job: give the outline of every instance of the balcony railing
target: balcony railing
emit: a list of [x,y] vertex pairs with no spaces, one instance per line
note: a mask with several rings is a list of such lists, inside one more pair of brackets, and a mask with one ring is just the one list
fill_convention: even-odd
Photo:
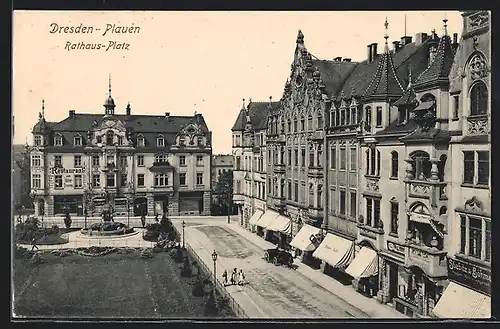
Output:
[[408,185],[408,194],[410,197],[422,199],[429,199],[433,205],[436,205],[437,201],[447,200],[446,189],[447,183],[438,181],[430,181],[409,180],[405,181]]
[[489,133],[488,123],[488,119],[487,115],[481,115],[479,116],[475,116],[467,118],[467,134],[470,135],[488,135]]
[[432,277],[442,277],[447,275],[446,251],[441,251],[435,248],[409,243],[407,243],[405,253],[405,266],[408,267],[412,266],[416,266],[420,268],[428,275]]

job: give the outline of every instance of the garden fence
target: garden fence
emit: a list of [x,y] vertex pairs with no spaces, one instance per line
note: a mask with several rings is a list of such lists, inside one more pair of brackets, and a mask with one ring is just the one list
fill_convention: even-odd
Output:
[[[221,296],[227,299],[231,308],[235,314],[239,318],[248,318],[248,315],[244,311],[242,307],[237,303],[224,286],[214,275],[208,267],[194,251],[189,245],[188,243],[185,243],[185,247],[187,252],[193,261],[194,260],[198,265],[198,268],[206,275],[207,275],[214,284],[215,288],[219,292]],[[180,233],[176,227],[173,227],[179,237]]]

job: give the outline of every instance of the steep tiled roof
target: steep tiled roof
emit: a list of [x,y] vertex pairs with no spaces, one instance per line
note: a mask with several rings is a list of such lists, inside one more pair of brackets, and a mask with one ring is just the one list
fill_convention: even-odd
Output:
[[40,120],[33,126],[32,133],[43,133],[48,131],[52,126],[56,124],[56,122],[47,122],[44,118]]
[[248,106],[248,112],[251,120],[252,128],[255,130],[261,130],[267,128],[267,118],[270,112],[275,109],[279,106],[279,102],[250,102]]
[[409,133],[413,131],[417,128],[417,124],[412,120],[408,120],[408,122],[404,124],[399,124],[397,120],[395,120],[388,126],[383,130],[376,133],[377,136],[381,136],[390,134],[405,133]]
[[403,94],[393,105],[397,106],[408,105],[413,103],[416,102],[416,95],[413,88],[411,81],[410,82],[407,87]]
[[399,97],[403,94],[403,88],[397,76],[391,52],[390,54],[387,44],[385,46],[386,50],[378,59],[377,69],[370,82],[370,83],[362,95],[364,99],[374,99],[378,98],[389,99]]
[[433,61],[429,67],[421,74],[415,82],[415,87],[419,88],[418,87],[430,84],[431,83],[441,81],[448,81],[448,77],[450,73],[453,62],[454,57],[454,53],[450,36],[444,35],[440,40],[438,46],[436,55]]
[[312,62],[314,67],[318,68],[322,80],[326,88],[325,88],[328,95],[332,95],[336,94],[341,87],[343,82],[349,75],[354,69],[358,63],[354,62],[345,62],[325,60],[313,60]]
[[237,118],[231,129],[233,131],[242,131],[245,129],[246,121],[246,109],[242,108],[239,113]]

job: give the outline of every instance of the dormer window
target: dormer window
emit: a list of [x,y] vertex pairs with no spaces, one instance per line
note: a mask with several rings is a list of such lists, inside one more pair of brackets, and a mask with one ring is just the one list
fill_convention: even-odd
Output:
[[118,140],[118,145],[122,146],[123,144],[124,146],[124,140],[123,136],[117,136]]
[[34,136],[34,144],[35,146],[39,146],[42,145],[42,136],[38,135]]
[[180,146],[184,146],[185,144],[185,138],[186,137],[183,136],[179,137],[179,144]]
[[109,130],[108,132],[107,130],[106,137],[106,145],[109,146],[113,145],[114,143],[114,135],[113,131]]
[[79,135],[78,135],[74,137],[74,146],[82,146],[82,137]]
[[160,147],[164,147],[165,145],[165,141],[163,136],[161,135],[157,137],[157,146]]
[[97,144],[101,144],[102,142],[102,136],[97,136],[96,139]]
[[350,109],[350,123],[352,124],[356,124],[357,122],[357,115],[356,110],[357,110],[356,106],[351,106]]
[[63,146],[63,139],[61,135],[56,135],[54,138],[54,146]]
[[137,138],[137,146],[142,147],[146,146],[145,145],[145,140],[143,136],[141,135],[140,134]]

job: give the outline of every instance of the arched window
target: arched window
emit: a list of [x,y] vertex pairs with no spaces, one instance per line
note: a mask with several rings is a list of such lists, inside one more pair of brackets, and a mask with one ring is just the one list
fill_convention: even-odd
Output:
[[366,170],[365,174],[368,175],[369,175],[370,171],[369,172],[370,168],[370,149],[368,149],[365,151],[366,157]]
[[391,154],[391,178],[397,178],[398,176],[398,152],[394,151],[392,151]]
[[293,125],[294,123],[293,130],[295,132],[299,131],[298,130],[298,121],[296,117],[294,119]]
[[415,179],[420,180],[426,180],[431,177],[430,176],[431,166],[430,158],[428,153],[423,151],[416,151],[410,155],[411,159],[414,160],[415,167]]
[[137,146],[144,147],[145,145],[145,141],[143,136],[141,135],[140,134],[137,138]]
[[74,146],[82,146],[82,136],[79,134],[78,134],[74,136]]
[[304,131],[305,129],[305,118],[302,116],[300,120],[301,124],[301,131]]
[[481,81],[477,81],[473,86],[470,93],[470,115],[481,115],[487,113],[488,101],[488,93],[487,88],[485,83]]
[[318,129],[322,129],[323,127],[323,117],[321,113],[319,113],[317,117],[318,122],[317,123]]
[[308,130],[313,130],[313,118],[312,114],[309,114],[308,119]]
[[107,146],[113,145],[114,134],[113,131],[110,130],[106,132],[106,145],[109,145]]
[[287,121],[288,128],[287,126],[287,131],[289,134],[292,130],[292,126],[291,121],[289,118]]
[[160,147],[164,147],[165,145],[165,141],[163,135],[159,135],[157,138],[157,146]]
[[57,146],[62,146],[63,144],[63,139],[61,134],[60,136],[59,132],[54,138],[54,145]]

